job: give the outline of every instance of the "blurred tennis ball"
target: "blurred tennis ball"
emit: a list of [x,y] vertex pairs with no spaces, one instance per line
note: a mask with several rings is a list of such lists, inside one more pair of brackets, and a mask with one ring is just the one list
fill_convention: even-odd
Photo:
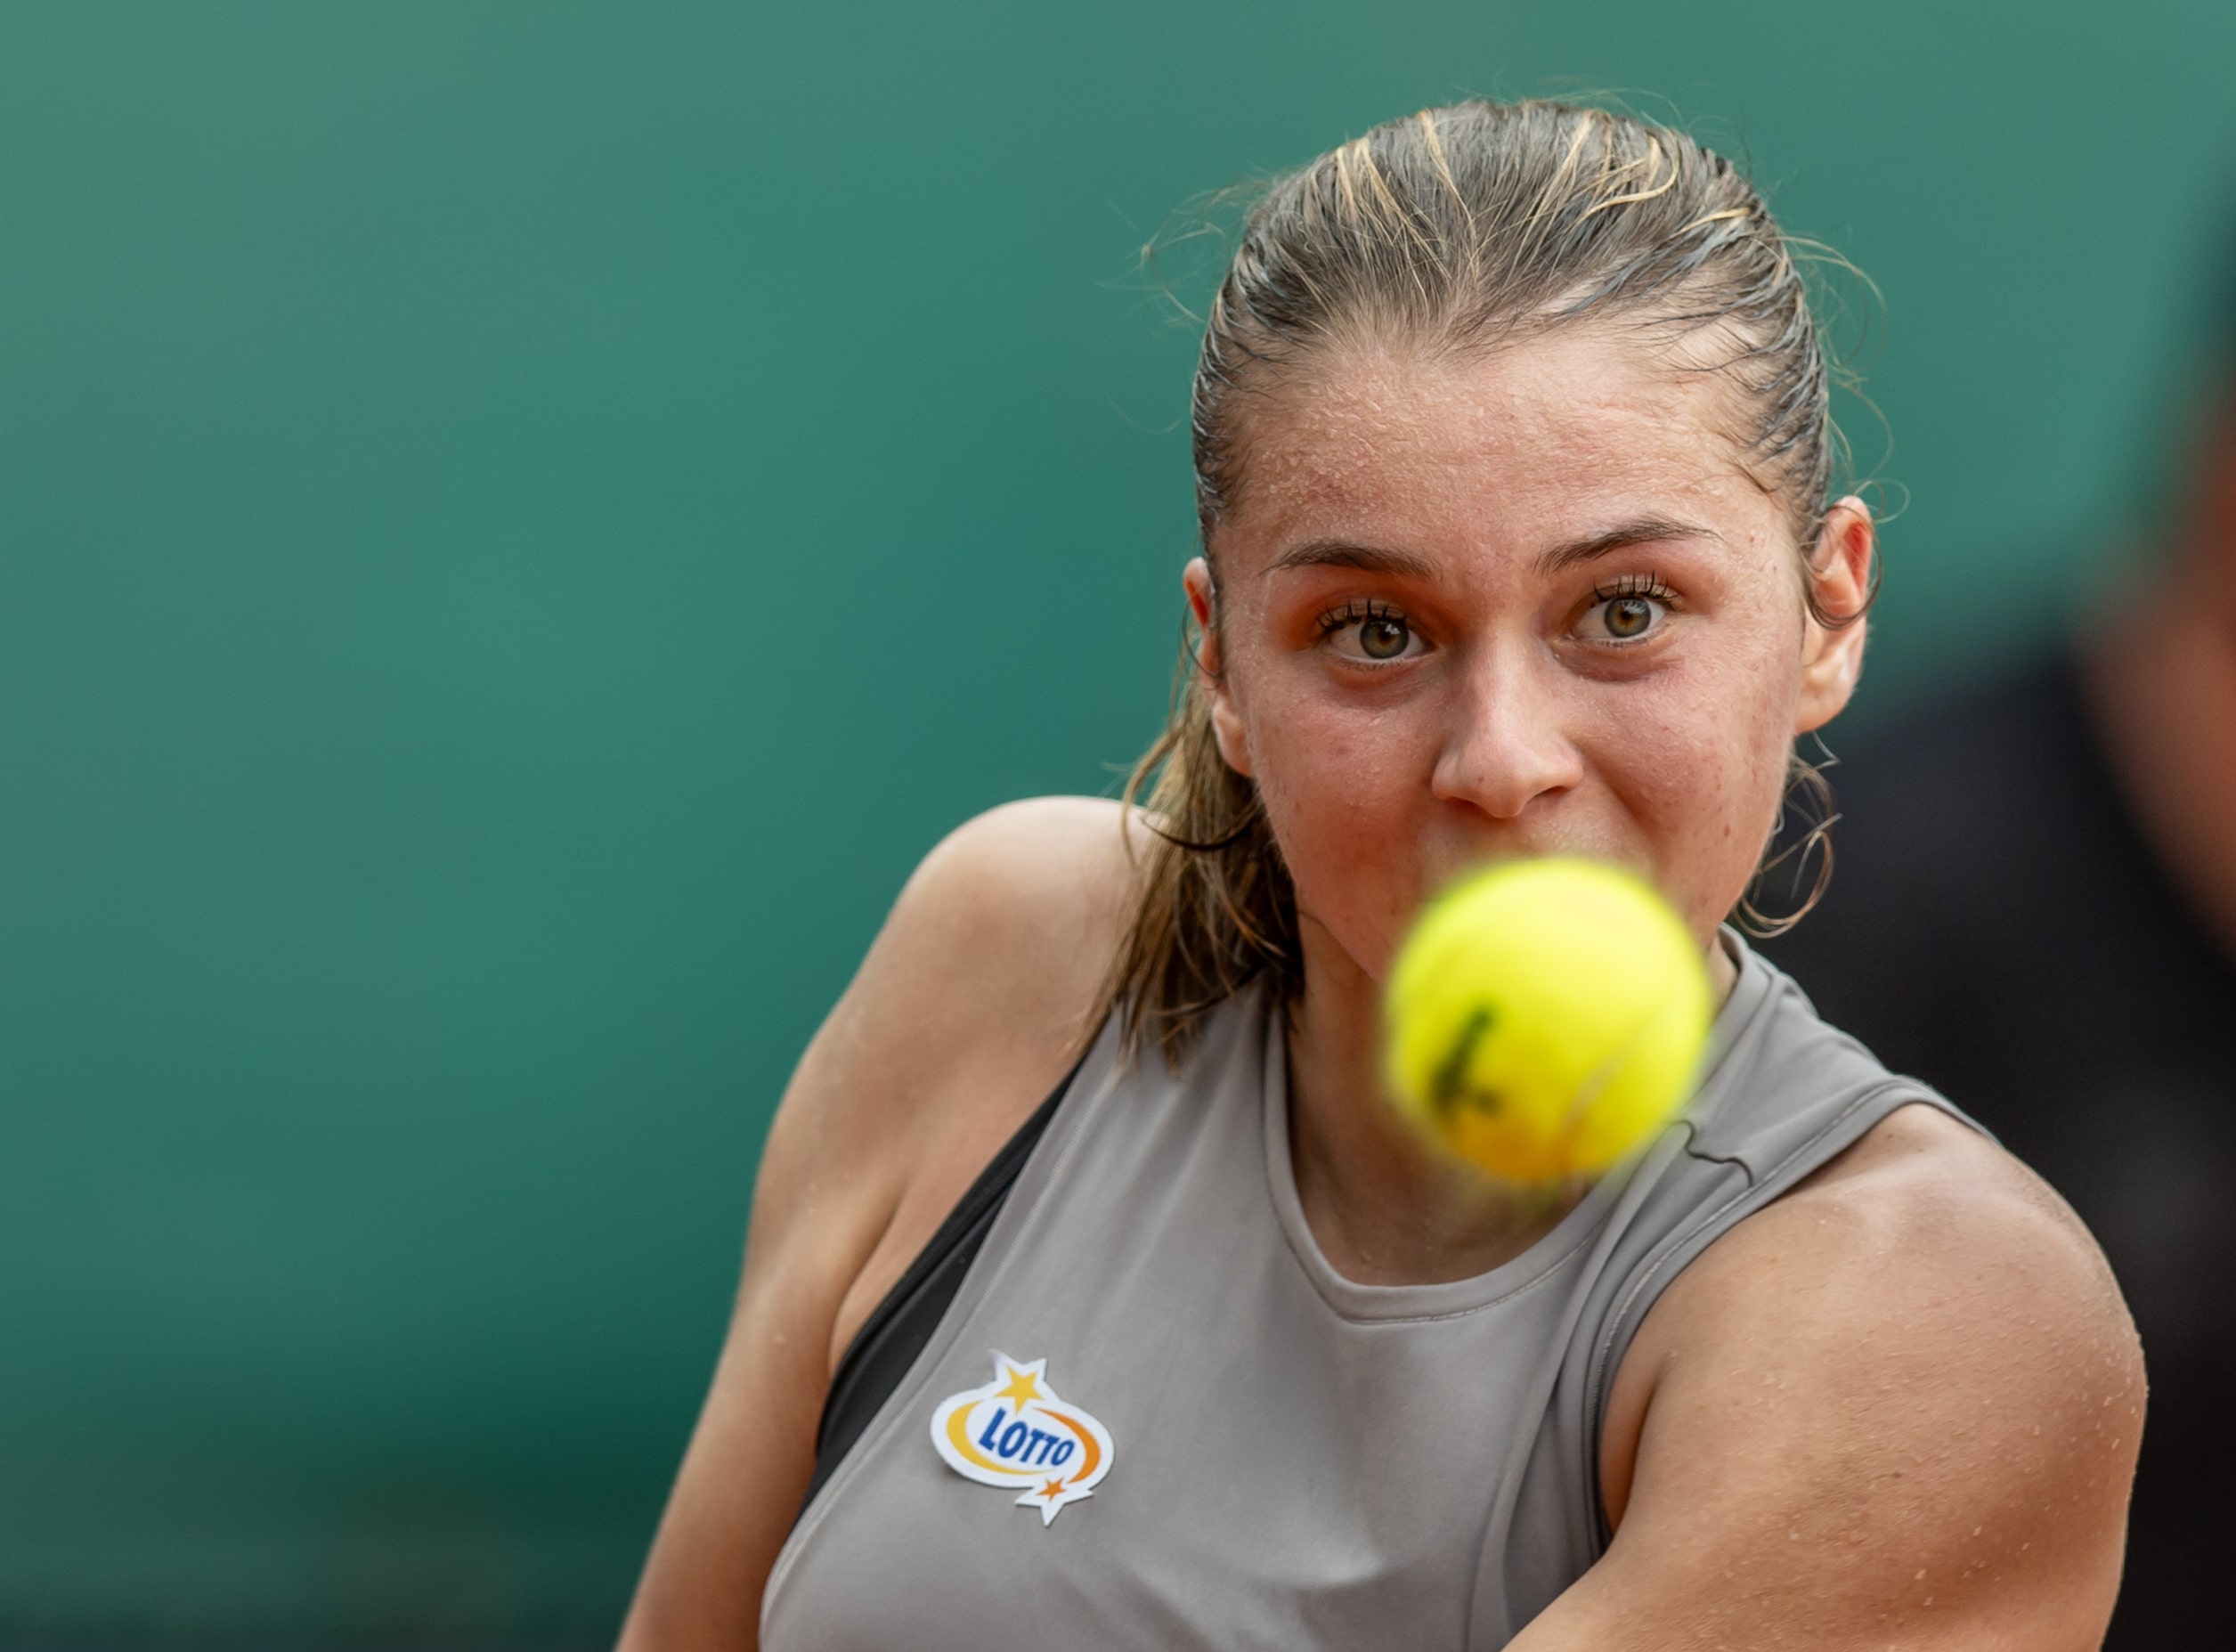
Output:
[[1505,863],[1465,877],[1428,905],[1401,950],[1386,987],[1387,1078],[1403,1109],[1457,1155],[1511,1184],[1541,1184],[1604,1171],[1660,1129],[1689,1095],[1712,1020],[1711,989],[1701,951],[1681,921],[1655,890],[1633,875],[1586,859],[1550,859]]

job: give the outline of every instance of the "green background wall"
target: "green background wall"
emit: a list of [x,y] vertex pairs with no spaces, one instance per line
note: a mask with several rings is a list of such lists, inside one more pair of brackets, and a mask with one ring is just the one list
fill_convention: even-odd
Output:
[[915,858],[949,825],[1006,796],[1104,787],[1160,711],[1191,528],[1181,419],[1190,340],[1144,292],[1134,250],[1185,199],[1456,94],[1622,88],[1746,152],[1793,228],[1835,241],[1881,282],[1889,315],[1872,382],[1899,440],[1884,472],[1905,484],[1870,705],[2039,636],[2113,525],[2183,342],[2204,211],[2235,144],[2236,11],[2223,1],[1899,0],[1880,6],[1134,2],[1129,5],[0,5],[0,1641],[594,1642],[614,1626],[720,1335],[760,1136],[789,1064]]

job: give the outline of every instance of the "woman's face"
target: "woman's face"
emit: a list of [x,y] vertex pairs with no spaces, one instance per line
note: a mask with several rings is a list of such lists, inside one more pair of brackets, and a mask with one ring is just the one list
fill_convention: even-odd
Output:
[[[1793,736],[1825,723],[1846,702],[1860,663],[1862,625],[1829,634],[1808,618],[1798,555],[1784,504],[1741,468],[1728,385],[1716,371],[1687,371],[1638,338],[1578,326],[1473,360],[1436,362],[1362,350],[1333,356],[1249,405],[1240,496],[1211,541],[1217,574],[1212,713],[1226,761],[1255,779],[1296,883],[1299,912],[1378,981],[1422,900],[1464,867],[1497,856],[1575,853],[1627,865],[1655,880],[1705,942],[1745,889],[1780,807]],[[1814,552],[1824,598],[1836,612],[1860,598],[1872,542],[1867,512],[1843,500]],[[1189,583],[1203,618],[1212,582],[1198,563]]]

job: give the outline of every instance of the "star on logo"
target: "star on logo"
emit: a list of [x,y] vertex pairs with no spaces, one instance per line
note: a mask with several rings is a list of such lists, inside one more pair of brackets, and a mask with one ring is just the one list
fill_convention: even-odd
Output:
[[1045,1361],[1035,1362],[1031,1367],[1021,1369],[1005,1360],[1002,1362],[1006,1370],[1008,1383],[996,1391],[996,1397],[1008,1402],[1012,1407],[1020,1410],[1028,1403],[1043,1397],[1037,1379],[1040,1371],[1045,1368]]

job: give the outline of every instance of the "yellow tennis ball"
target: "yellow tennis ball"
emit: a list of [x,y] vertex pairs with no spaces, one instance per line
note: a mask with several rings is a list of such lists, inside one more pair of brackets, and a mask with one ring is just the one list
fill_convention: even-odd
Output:
[[1661,1128],[1688,1096],[1711,1023],[1711,989],[1700,948],[1676,914],[1647,883],[1626,872],[1584,859],[1552,859],[1508,862],[1467,876],[1430,903],[1401,949],[1386,991],[1387,1080],[1403,1109],[1451,1151],[1498,1177],[1520,1184],[1542,1184],[1603,1172]]

